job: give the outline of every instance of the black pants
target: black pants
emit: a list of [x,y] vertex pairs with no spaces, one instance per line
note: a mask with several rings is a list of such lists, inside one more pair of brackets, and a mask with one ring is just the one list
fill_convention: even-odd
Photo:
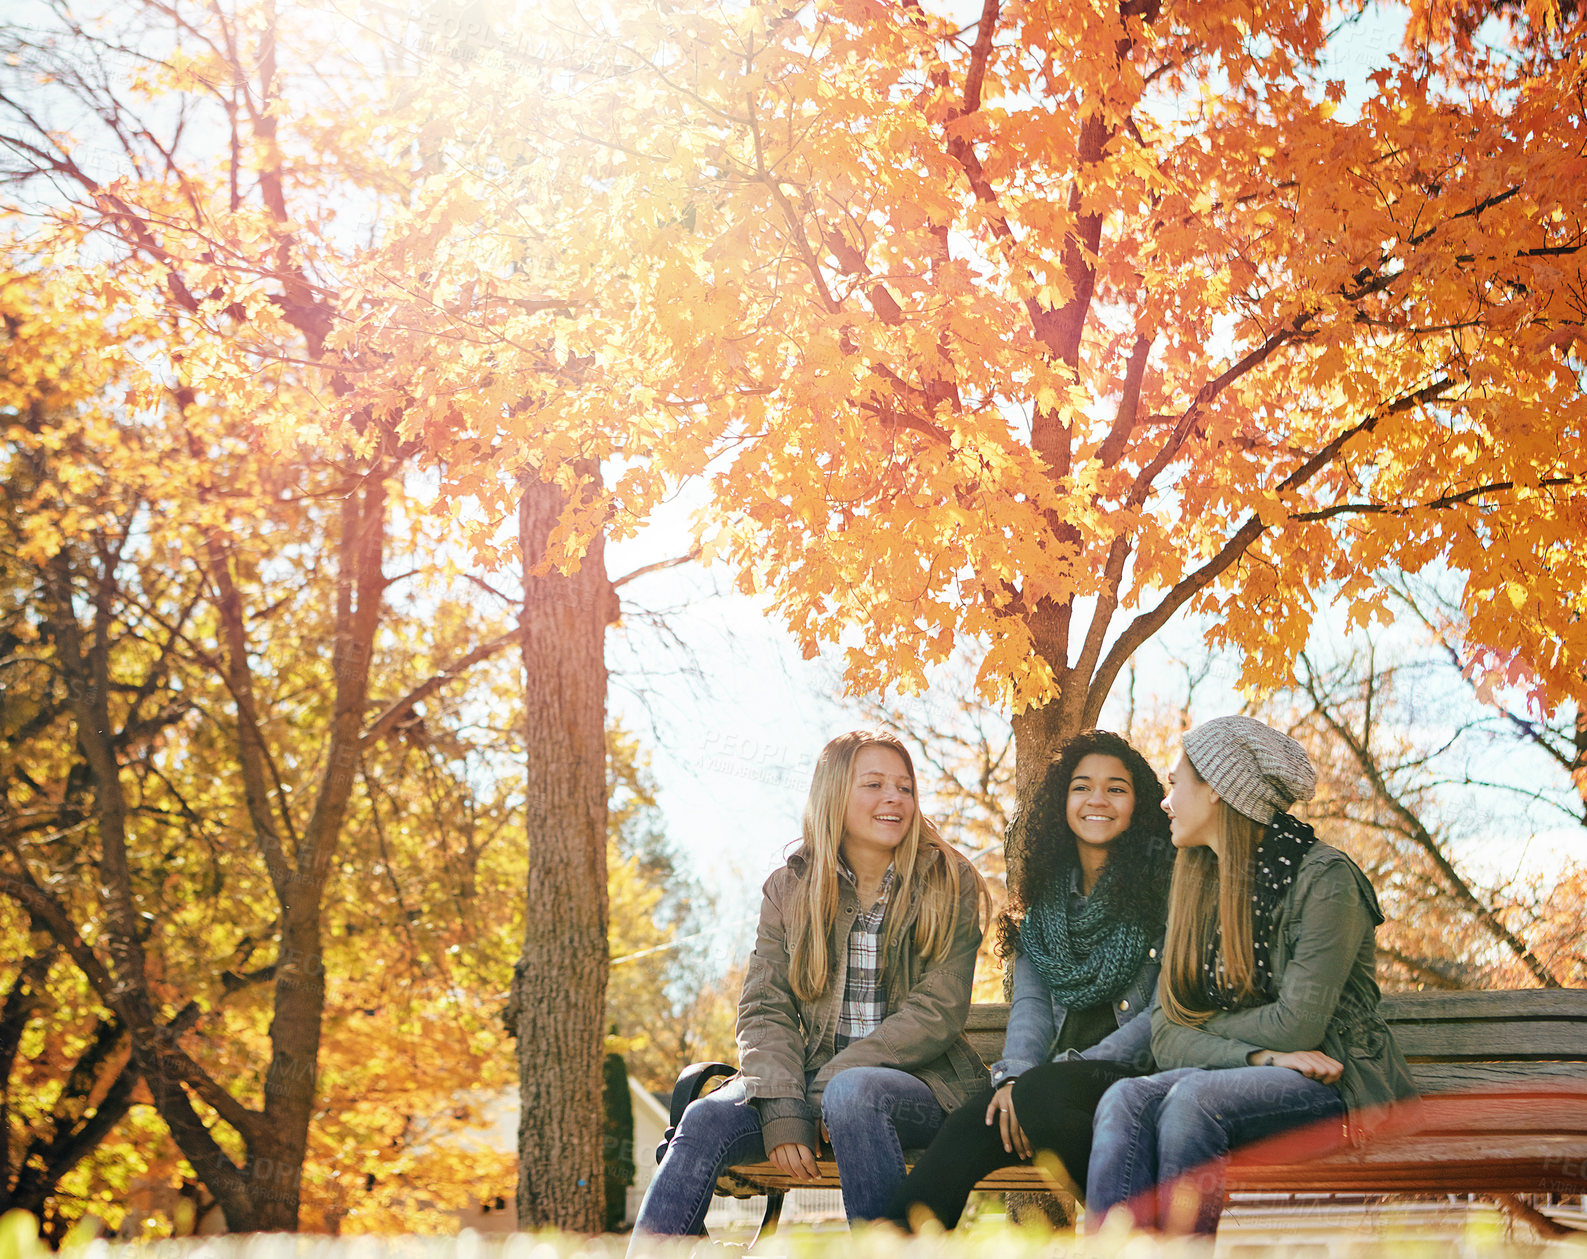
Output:
[[[1083,1192],[1092,1139],[1092,1119],[1103,1093],[1117,1080],[1142,1073],[1129,1063],[1069,1060],[1039,1065],[1019,1077],[1012,1086],[1015,1113],[1034,1150],[1054,1153]],[[924,1205],[947,1229],[956,1226],[974,1184],[990,1171],[1026,1161],[1004,1149],[999,1124],[986,1125],[985,1114],[994,1092],[989,1087],[952,1112],[896,1194],[887,1216],[907,1229],[912,1209]]]

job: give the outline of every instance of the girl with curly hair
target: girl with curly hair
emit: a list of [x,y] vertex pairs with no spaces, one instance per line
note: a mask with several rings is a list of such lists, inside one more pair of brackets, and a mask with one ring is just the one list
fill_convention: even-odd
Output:
[[1012,965],[1012,999],[1003,1055],[992,1068],[989,1086],[952,1114],[899,1190],[887,1214],[907,1228],[929,1212],[947,1228],[956,1224],[975,1181],[999,1167],[1030,1160],[1039,1150],[1054,1153],[1077,1181],[1085,1176],[1095,1104],[1110,1084],[1150,1068],[1148,1009],[1156,986],[1172,860],[1160,782],[1140,753],[1116,733],[1089,729],[1066,743],[1048,770],[1023,823],[1027,843],[1012,880],[1010,901],[999,925],[999,954]]

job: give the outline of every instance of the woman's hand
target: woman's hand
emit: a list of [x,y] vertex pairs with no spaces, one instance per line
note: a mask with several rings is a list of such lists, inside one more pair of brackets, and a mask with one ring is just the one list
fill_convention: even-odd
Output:
[[1274,1066],[1293,1070],[1325,1084],[1337,1083],[1342,1074],[1342,1064],[1328,1055],[1316,1050],[1308,1051],[1277,1052],[1262,1050],[1247,1056],[1252,1065]]
[[999,1125],[1005,1151],[1026,1159],[1033,1157],[1033,1152],[1028,1139],[1018,1121],[1012,1097],[1013,1080],[1008,1080],[996,1090],[986,1112],[986,1122],[988,1126]]
[[809,1147],[801,1143],[785,1142],[773,1148],[769,1153],[768,1158],[782,1172],[795,1181],[807,1181],[816,1179],[818,1172],[815,1155]]

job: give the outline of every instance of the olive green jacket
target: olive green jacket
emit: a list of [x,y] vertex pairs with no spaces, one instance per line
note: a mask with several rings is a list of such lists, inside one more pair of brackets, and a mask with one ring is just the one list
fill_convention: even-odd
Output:
[[1212,1015],[1200,1028],[1170,1022],[1159,1005],[1153,1009],[1152,1053],[1160,1070],[1187,1066],[1217,1068],[1246,1066],[1251,1052],[1320,1050],[1344,1065],[1339,1084],[1352,1134],[1356,1136],[1380,1122],[1392,1104],[1417,1094],[1407,1065],[1379,1009],[1381,993],[1375,978],[1374,929],[1385,920],[1368,879],[1343,852],[1319,841],[1304,855],[1291,888],[1277,911],[1271,958],[1277,998],[1269,1003]]
[[790,1141],[816,1148],[822,1092],[836,1072],[850,1067],[879,1066],[903,1069],[923,1080],[944,1110],[949,1112],[986,1084],[986,1068],[962,1034],[969,1009],[976,952],[982,937],[980,881],[964,858],[950,849],[929,848],[926,861],[952,860],[960,866],[958,925],[945,957],[934,963],[914,950],[912,927],[918,914],[921,879],[913,880],[909,905],[888,904],[887,918],[902,910],[907,916],[883,966],[887,1015],[875,1031],[834,1054],[836,1027],[846,984],[849,929],[860,907],[854,886],[839,879],[839,908],[828,938],[829,980],[822,994],[808,1003],[794,996],[789,983],[790,951],[785,931],[796,891],[808,868],[803,846],[765,882],[757,937],[738,1007],[737,1043],[748,1098],[758,1107],[766,1150]]

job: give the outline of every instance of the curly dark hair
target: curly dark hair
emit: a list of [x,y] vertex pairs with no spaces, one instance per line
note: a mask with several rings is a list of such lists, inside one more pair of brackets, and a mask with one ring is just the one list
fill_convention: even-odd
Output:
[[1024,833],[1024,851],[998,926],[997,954],[1007,961],[1018,951],[1019,931],[1029,907],[1053,889],[1067,887],[1071,871],[1079,862],[1076,843],[1066,818],[1069,783],[1082,758],[1093,753],[1119,758],[1131,777],[1135,798],[1129,826],[1110,846],[1107,865],[1091,895],[1103,898],[1109,914],[1139,921],[1154,938],[1166,920],[1167,896],[1175,855],[1168,837],[1168,821],[1160,806],[1164,797],[1163,786],[1141,753],[1115,732],[1090,728],[1066,742],[1048,768],[1023,817],[1015,817],[1010,830]]

